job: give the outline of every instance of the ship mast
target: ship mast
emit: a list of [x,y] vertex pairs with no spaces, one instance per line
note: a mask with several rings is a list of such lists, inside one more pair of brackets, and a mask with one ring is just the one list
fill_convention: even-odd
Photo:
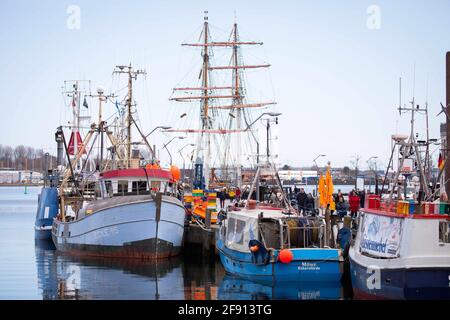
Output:
[[[415,153],[415,158],[417,165],[420,177],[420,191],[424,192],[427,199],[432,195],[429,188],[429,178],[426,174],[423,166],[422,161],[419,150],[419,145],[415,137],[414,127],[415,117],[415,112],[426,112],[427,110],[418,106],[420,105],[415,106],[415,100],[413,96],[410,108],[404,107],[399,107],[398,109],[400,112],[405,111],[411,111],[411,129],[409,138],[407,142],[402,142],[401,145],[403,148],[402,156],[399,162],[399,165],[393,181],[394,182],[389,197],[389,203],[392,199],[393,195],[395,186],[396,186],[402,169],[406,158]],[[403,183],[404,188],[408,187],[407,184],[406,178]]]
[[[236,153],[236,165],[237,187],[241,188],[242,185],[241,162],[242,157],[241,152],[241,136],[239,133],[236,137],[236,145],[237,149]],[[234,76],[234,85],[233,94],[237,97],[233,99],[233,105],[242,105],[241,86],[240,76],[240,72],[238,68],[233,70]],[[238,41],[238,35],[237,24],[235,21],[234,25],[233,36],[233,40],[235,44],[233,47],[233,64],[236,68],[239,65],[238,60],[238,47],[236,44]],[[236,129],[239,130],[241,129],[241,116],[242,108],[236,108]]]
[[118,74],[123,73],[128,74],[128,86],[127,84],[128,91],[126,103],[127,103],[127,114],[126,118],[127,122],[127,131],[126,154],[126,162],[125,167],[128,168],[130,167],[131,159],[131,148],[132,136],[131,127],[133,123],[132,110],[132,100],[133,80],[136,80],[138,75],[146,75],[146,70],[134,70],[130,62],[129,66],[117,66],[113,72]]
[[[262,45],[262,42],[240,41],[237,27],[237,23],[234,23],[231,37],[229,41],[214,42],[210,40],[207,11],[205,11],[204,23],[202,33],[202,42],[198,43],[183,43],[182,46],[202,47],[202,54],[203,60],[201,72],[201,77],[202,83],[201,87],[190,87],[174,88],[174,93],[177,91],[201,91],[201,95],[192,95],[171,97],[170,100],[181,102],[191,102],[196,100],[200,100],[201,110],[200,115],[201,125],[201,129],[197,130],[193,129],[170,129],[165,132],[170,132],[198,133],[197,148],[197,157],[203,153],[203,170],[206,188],[209,187],[210,181],[211,134],[215,134],[228,135],[228,140],[231,133],[237,133],[236,142],[236,163],[237,185],[241,187],[241,159],[242,157],[240,133],[248,131],[248,128],[242,129],[242,123],[243,109],[248,108],[259,108],[274,104],[276,102],[244,103],[244,96],[242,87],[241,70],[249,68],[253,69],[270,67],[270,64],[250,65],[246,65],[240,64],[239,57],[239,49],[241,45]],[[210,47],[225,47],[232,48],[232,58],[230,65],[220,66],[210,66]],[[213,115],[210,110],[225,110],[236,119],[236,123],[235,128],[231,128],[231,121],[229,129],[219,128],[213,128]],[[223,71],[232,70],[232,82],[231,86],[211,86],[210,71]],[[231,99],[231,104],[219,105],[212,104],[211,100],[216,101],[220,101],[220,99]],[[230,94],[221,93],[220,90],[231,90]],[[225,153],[229,152],[228,146]]]
[[[209,103],[208,90],[209,72],[208,33],[208,20],[207,11],[205,11],[204,22],[204,28],[203,32],[204,36],[203,62],[202,75],[202,84],[204,88],[203,92],[203,100],[202,125],[202,129],[206,130],[210,129],[209,123],[208,112]],[[205,132],[206,138],[206,155],[204,158],[204,169],[205,185],[209,187],[209,181],[210,149],[211,145],[210,136],[209,132]],[[201,143],[197,145],[197,151],[201,147]],[[202,140],[200,137],[200,141]]]
[[[74,158],[77,158],[78,152],[78,143],[79,121],[79,114],[80,106],[79,101],[80,103],[79,86],[78,82],[77,80],[73,86],[74,89],[72,98],[73,116],[72,131],[74,147],[73,151],[74,153]],[[75,169],[78,170],[79,168],[79,162],[77,161],[75,165]]]

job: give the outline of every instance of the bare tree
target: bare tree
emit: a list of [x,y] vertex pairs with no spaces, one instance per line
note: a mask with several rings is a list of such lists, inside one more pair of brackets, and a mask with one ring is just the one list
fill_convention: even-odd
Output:
[[3,162],[5,162],[4,155],[4,149],[3,145],[0,144],[0,167],[5,167],[5,163]]
[[[32,147],[26,147],[26,170],[31,167],[31,171],[32,170],[34,170],[34,165],[35,153],[35,149]],[[30,165],[31,162],[31,166]]]
[[9,146],[4,146],[3,149],[3,157],[7,168],[11,167],[12,165],[13,148]]
[[26,156],[26,147],[22,145],[18,145],[14,150],[14,155],[16,163],[16,169],[21,170],[21,169],[23,170],[24,165],[24,160]]
[[361,159],[361,156],[359,154],[355,154],[350,162],[354,170],[355,174],[355,190],[357,187],[357,180],[359,168],[359,163]]

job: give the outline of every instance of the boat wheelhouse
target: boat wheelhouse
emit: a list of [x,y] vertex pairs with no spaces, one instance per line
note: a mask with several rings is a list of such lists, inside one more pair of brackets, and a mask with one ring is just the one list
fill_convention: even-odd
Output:
[[321,218],[299,216],[288,212],[281,208],[253,203],[247,208],[232,208],[227,212],[227,216],[221,223],[216,244],[223,265],[228,273],[244,278],[269,283],[274,283],[294,281],[306,281],[339,282],[341,277],[342,258],[340,249],[325,247],[325,222]]

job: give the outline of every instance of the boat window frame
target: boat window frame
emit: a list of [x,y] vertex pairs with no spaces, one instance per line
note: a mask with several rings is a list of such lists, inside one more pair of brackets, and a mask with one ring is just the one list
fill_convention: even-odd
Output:
[[[239,245],[243,245],[244,244],[245,232],[246,223],[244,220],[236,219],[235,220],[235,227],[233,239],[235,243]],[[237,238],[237,237],[239,236],[240,237],[239,242]]]
[[[227,227],[226,240],[227,242],[231,242],[234,240],[234,236],[236,224],[236,219],[233,217],[228,217],[227,220]],[[230,225],[231,223],[231,227]]]
[[106,197],[112,197],[113,195],[113,185],[112,180],[103,180],[103,186],[102,190],[104,199]]
[[443,221],[439,221],[438,229],[439,231],[439,244],[441,245],[450,244],[450,221],[445,220]]
[[[147,190],[148,184],[146,180],[132,180],[131,183],[132,188],[131,189],[132,194],[136,193],[138,195],[146,194],[148,193]],[[142,187],[143,185],[143,189]]]
[[[119,196],[123,196],[127,194],[128,193],[129,185],[129,180],[117,180],[117,193],[114,195]],[[123,187],[126,185],[126,188],[124,192]],[[125,183],[126,181],[126,184]]]

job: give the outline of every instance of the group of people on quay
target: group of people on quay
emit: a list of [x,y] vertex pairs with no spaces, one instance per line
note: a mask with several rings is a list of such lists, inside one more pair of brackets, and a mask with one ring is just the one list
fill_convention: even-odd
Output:
[[[217,199],[219,199],[221,209],[226,207],[225,201],[228,200],[232,203],[236,203],[237,204],[244,200],[248,199],[250,191],[250,189],[247,185],[242,191],[239,187],[231,188],[223,188],[217,191]],[[282,199],[282,194],[281,190],[277,187],[271,187],[269,188],[264,188],[262,194],[260,194],[262,198],[260,199],[263,201],[274,204],[281,203]],[[253,188],[253,191],[249,198],[256,201],[256,188]]]
[[[341,219],[349,214],[353,218],[355,218],[359,209],[364,207],[366,191],[362,190],[362,191],[353,189],[347,194],[347,200],[339,188],[337,193],[333,195],[333,199],[335,204],[335,208],[330,210],[332,215],[338,215]],[[307,194],[303,188],[294,187],[294,194],[297,205],[299,212],[313,215],[317,214],[316,205],[316,198],[310,193]]]
[[[364,207],[366,192],[363,190],[353,189],[347,194],[342,193],[340,188],[337,193],[333,194],[333,198],[335,203],[335,208],[331,210],[331,214],[337,216],[342,219],[345,216],[349,215],[353,218],[355,218],[359,209]],[[295,204],[299,212],[299,213],[306,214],[315,215],[318,213],[317,198],[311,193],[306,193],[304,189],[295,187],[292,196],[291,200],[295,200]],[[227,199],[232,203],[238,203],[242,200],[247,199],[250,191],[248,187],[244,187],[242,191],[238,186],[234,188],[224,188],[217,190],[217,198],[219,201],[221,209],[225,208]],[[271,203],[276,203],[281,201],[281,190],[276,187],[272,188],[267,188],[263,194],[264,201]],[[256,200],[256,190],[255,189],[250,198]]]

